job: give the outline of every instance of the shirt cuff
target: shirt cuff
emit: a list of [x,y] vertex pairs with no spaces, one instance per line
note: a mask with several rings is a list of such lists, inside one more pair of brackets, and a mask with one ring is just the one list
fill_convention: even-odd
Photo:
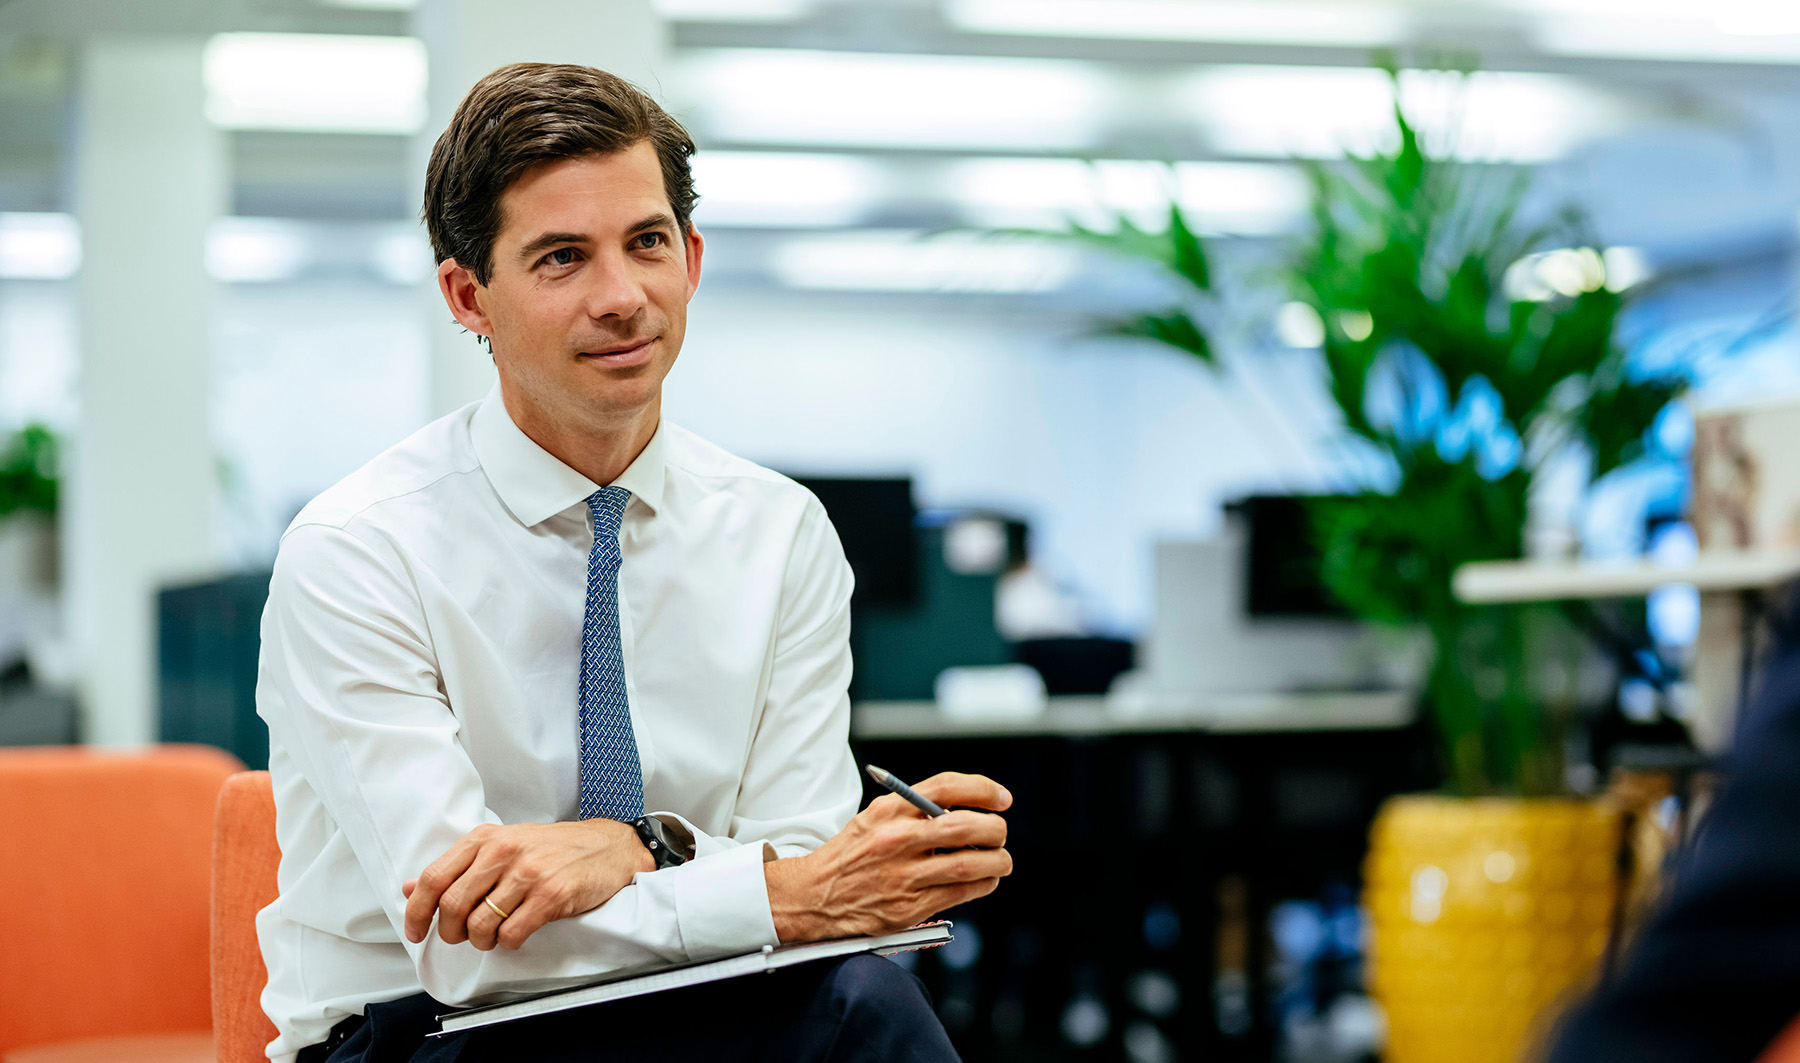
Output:
[[684,865],[647,874],[669,876],[682,945],[690,960],[744,953],[779,944],[769,905],[763,863],[773,855],[765,841],[701,853]]

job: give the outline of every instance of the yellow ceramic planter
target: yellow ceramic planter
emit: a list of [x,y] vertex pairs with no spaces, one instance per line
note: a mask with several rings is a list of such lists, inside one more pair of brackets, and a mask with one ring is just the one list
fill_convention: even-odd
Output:
[[1517,1063],[1526,1056],[1571,990],[1584,985],[1605,951],[1618,891],[1615,867],[1621,821],[1614,810],[1596,802],[1548,799],[1465,799],[1410,795],[1388,801],[1375,820],[1365,875],[1365,898],[1372,924],[1370,987],[1388,1018],[1387,1063]]

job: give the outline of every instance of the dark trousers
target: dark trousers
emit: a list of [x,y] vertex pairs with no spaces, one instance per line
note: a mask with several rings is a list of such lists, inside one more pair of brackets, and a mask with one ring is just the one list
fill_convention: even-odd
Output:
[[427,1036],[438,1028],[434,1017],[449,1010],[425,994],[369,1005],[366,1015],[342,1024],[331,1042],[301,1051],[298,1063],[602,1063],[643,1060],[704,1063],[738,1060],[834,1063],[940,1063],[959,1060],[918,979],[890,961],[872,954],[837,961],[808,963],[765,975],[754,975],[504,1023],[442,1037]]

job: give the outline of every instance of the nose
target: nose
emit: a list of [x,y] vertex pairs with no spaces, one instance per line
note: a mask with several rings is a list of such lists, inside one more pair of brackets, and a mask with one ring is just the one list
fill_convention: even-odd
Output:
[[607,318],[630,319],[644,307],[646,300],[645,292],[635,264],[623,252],[615,251],[611,253],[597,253],[591,263],[585,295],[586,312],[592,319],[601,320]]

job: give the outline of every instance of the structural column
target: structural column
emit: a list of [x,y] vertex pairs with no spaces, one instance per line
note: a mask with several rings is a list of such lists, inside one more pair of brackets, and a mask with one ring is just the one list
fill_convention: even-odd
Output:
[[[525,10],[512,0],[422,0],[414,13],[414,31],[427,45],[430,67],[429,116],[425,130],[417,139],[411,170],[415,204],[421,202],[426,163],[432,147],[470,86],[493,69],[511,62],[575,63],[595,66],[628,79],[661,100],[660,81],[667,51],[665,27],[647,0],[536,0]],[[457,325],[445,306],[433,278],[419,295],[429,328],[431,414],[435,417],[481,397],[495,381],[492,363],[486,351]]]
[[72,448],[61,528],[65,583],[65,623],[75,659],[87,741],[109,745],[141,744],[156,737],[155,592],[161,586],[214,573],[219,562],[216,522],[217,473],[207,406],[211,388],[212,286],[204,265],[205,233],[227,204],[227,164],[222,134],[203,117],[202,39],[137,37],[92,39],[83,50],[74,200],[84,239],[80,277],[81,415]]

